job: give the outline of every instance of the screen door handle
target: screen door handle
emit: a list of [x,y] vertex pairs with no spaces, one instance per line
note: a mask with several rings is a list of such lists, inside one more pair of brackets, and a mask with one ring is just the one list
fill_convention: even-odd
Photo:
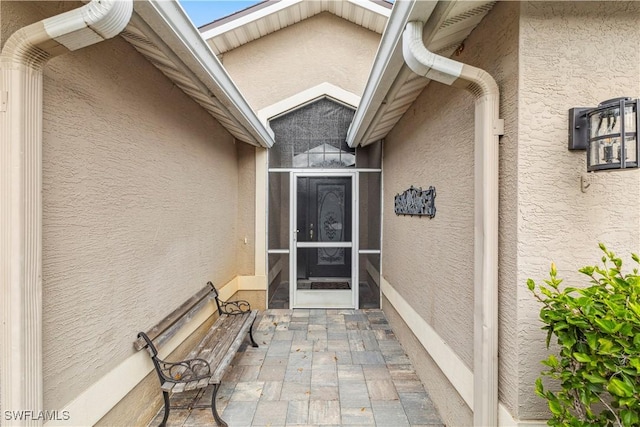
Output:
[[313,223],[311,223],[310,226],[310,240],[313,240]]

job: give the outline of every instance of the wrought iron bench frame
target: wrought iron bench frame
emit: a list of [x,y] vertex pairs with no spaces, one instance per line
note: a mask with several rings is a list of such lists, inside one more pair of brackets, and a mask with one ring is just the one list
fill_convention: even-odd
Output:
[[[252,346],[257,347],[252,331],[257,315],[257,310],[251,310],[250,304],[245,300],[224,301],[219,298],[219,294],[212,282],[207,282],[207,286],[193,296],[147,332],[139,332],[134,346],[138,351],[146,347],[152,360],[161,385],[164,401],[164,418],[159,426],[165,427],[170,411],[170,395],[172,394],[213,385],[211,408],[215,420],[218,425],[226,427],[227,423],[219,416],[216,406],[216,398],[222,378],[244,338],[244,333],[248,332]],[[174,335],[176,331],[204,306],[212,296],[215,300],[218,318],[202,340],[191,350],[187,359],[173,362],[160,359],[156,345],[161,345]],[[214,352],[205,346],[216,337],[233,334],[213,343],[220,352]],[[205,406],[191,406],[190,409]]]

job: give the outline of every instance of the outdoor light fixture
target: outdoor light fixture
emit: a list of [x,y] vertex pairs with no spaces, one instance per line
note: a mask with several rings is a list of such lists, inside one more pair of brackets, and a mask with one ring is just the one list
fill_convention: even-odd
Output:
[[637,131],[640,127],[638,111],[638,100],[624,97],[604,101],[594,108],[573,108],[569,110],[569,150],[587,150],[587,171],[617,170],[635,168],[639,167],[638,155],[639,151],[639,143]]

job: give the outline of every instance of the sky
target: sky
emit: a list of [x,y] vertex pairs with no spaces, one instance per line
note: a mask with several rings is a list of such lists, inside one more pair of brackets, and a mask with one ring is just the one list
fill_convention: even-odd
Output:
[[253,5],[262,2],[254,0],[252,1],[240,0],[178,0],[187,13],[197,28],[220,18],[224,17]]

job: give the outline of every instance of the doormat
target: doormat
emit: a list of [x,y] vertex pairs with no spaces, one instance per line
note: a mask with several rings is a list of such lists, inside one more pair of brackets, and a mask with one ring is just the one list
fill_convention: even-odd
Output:
[[346,290],[350,289],[349,282],[311,282],[311,290]]

